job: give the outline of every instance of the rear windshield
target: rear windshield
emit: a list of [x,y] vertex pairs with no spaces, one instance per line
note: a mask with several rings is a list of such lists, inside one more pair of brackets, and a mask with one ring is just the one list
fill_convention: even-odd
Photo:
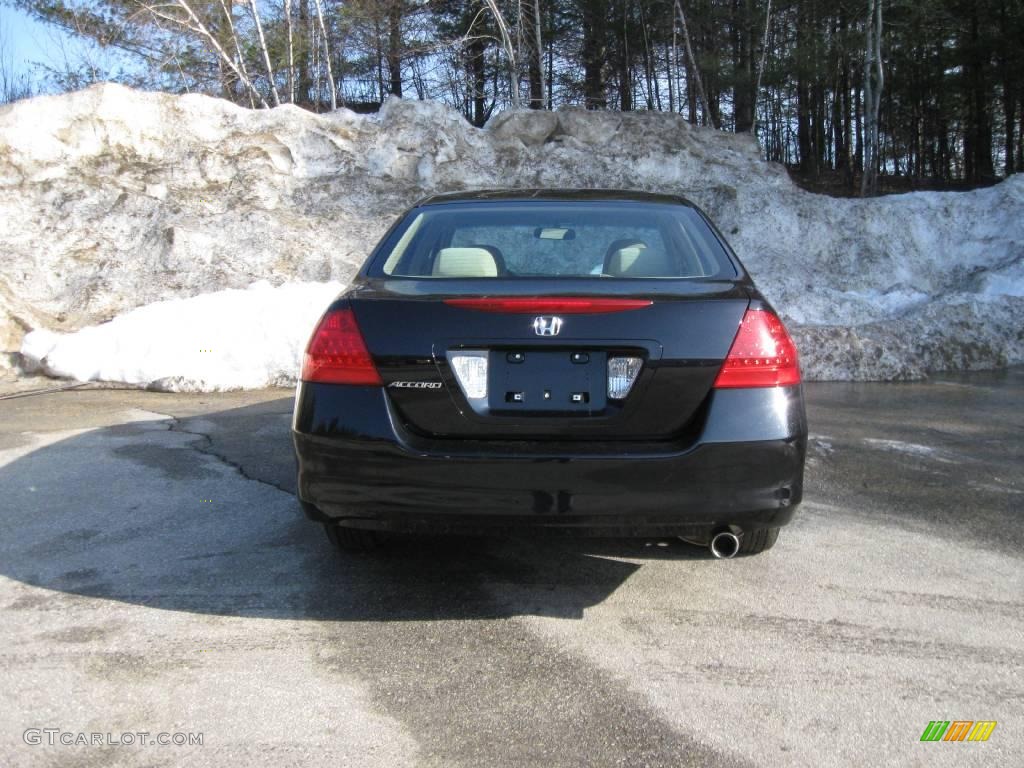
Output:
[[686,205],[627,203],[546,202],[462,203],[415,208],[391,234],[372,266],[372,272],[389,276],[442,279],[560,277],[689,279],[735,277],[736,271],[725,249],[702,215]]

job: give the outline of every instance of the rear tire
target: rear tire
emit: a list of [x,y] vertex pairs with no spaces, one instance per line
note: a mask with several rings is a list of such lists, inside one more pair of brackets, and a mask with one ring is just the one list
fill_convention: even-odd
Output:
[[307,519],[317,521],[323,518],[318,509],[312,504],[297,497],[297,500],[303,512]]
[[775,544],[778,538],[780,531],[779,527],[757,529],[744,534],[741,538],[738,555],[754,555],[759,554],[772,548]]
[[341,526],[331,523],[324,523],[324,527],[327,538],[336,549],[345,552],[369,552],[378,548],[380,543],[379,538],[375,531]]

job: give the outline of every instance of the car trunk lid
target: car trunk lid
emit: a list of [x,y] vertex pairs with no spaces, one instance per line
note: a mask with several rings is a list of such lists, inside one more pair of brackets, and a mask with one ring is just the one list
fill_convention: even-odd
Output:
[[[485,294],[479,281],[370,280],[348,296],[394,409],[406,428],[431,438],[509,439],[644,440],[670,439],[685,432],[705,402],[750,300],[743,286],[731,281],[645,281],[640,291],[636,281],[602,280],[596,291],[593,280],[567,281],[558,295],[529,296],[529,286],[487,283]],[[639,372],[625,397],[608,396],[608,364],[614,358],[639,360]],[[617,372],[628,377],[631,368],[615,362]],[[475,369],[476,378],[464,371],[460,382],[460,369]]]

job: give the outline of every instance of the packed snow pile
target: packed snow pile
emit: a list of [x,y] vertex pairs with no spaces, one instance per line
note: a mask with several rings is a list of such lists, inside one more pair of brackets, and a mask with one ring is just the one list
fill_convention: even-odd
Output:
[[[379,115],[361,116],[343,109],[320,117],[291,106],[253,112],[210,97],[139,92],[112,84],[71,94],[33,99],[0,108],[0,360],[62,376],[132,381],[176,388],[225,388],[289,382],[314,319],[403,207],[425,194],[453,189],[508,186],[623,187],[683,194],[707,209],[797,337],[807,378],[912,379],[937,370],[984,368],[1024,362],[1024,177],[969,193],[916,193],[870,200],[836,199],[799,191],[780,166],[762,162],[751,138],[692,127],[676,115],[579,111],[501,113],[480,130],[440,104],[391,99]],[[237,352],[244,324],[254,324],[246,360]]]
[[129,311],[105,324],[86,328],[72,334],[59,334],[44,330],[33,331],[25,337],[22,352],[27,360],[39,363],[48,374],[85,381],[96,380],[144,384],[163,391],[206,391],[294,384],[306,342],[321,313],[343,286],[339,283],[291,283],[275,288],[263,280],[244,290],[230,289],[188,298],[162,301]]

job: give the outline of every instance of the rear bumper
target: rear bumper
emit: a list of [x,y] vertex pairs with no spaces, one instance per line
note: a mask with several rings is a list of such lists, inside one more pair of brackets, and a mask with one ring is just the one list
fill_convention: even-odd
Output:
[[494,530],[536,527],[629,535],[642,533],[697,534],[730,524],[747,530],[788,524],[801,499],[806,441],[806,422],[801,388],[714,391],[703,413],[699,436],[684,446],[667,443],[589,443],[567,444],[512,442],[500,444],[418,438],[399,424],[381,388],[301,384],[297,395],[293,437],[298,464],[298,492],[312,518],[358,527],[391,530]]

